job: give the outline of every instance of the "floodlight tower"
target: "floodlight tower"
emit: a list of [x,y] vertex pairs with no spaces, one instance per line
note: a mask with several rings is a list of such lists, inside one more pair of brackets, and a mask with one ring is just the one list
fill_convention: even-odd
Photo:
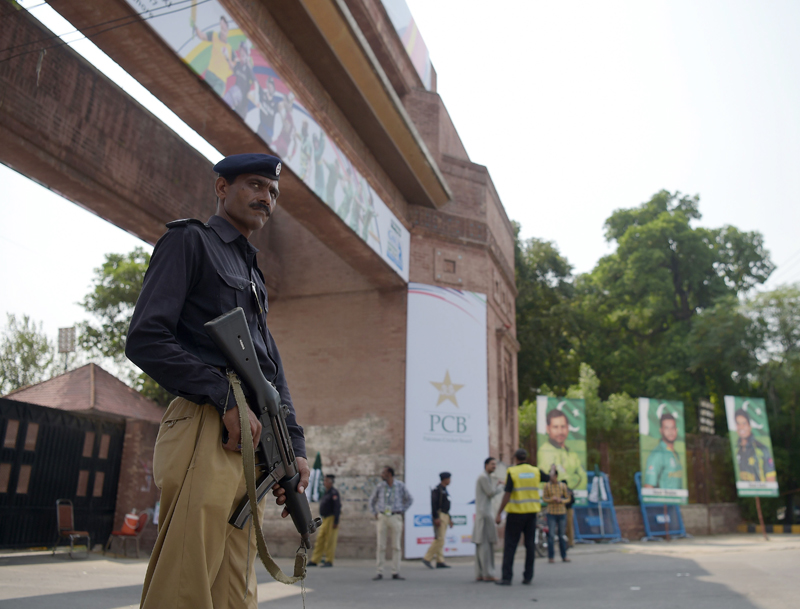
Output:
[[69,327],[67,328],[59,328],[58,341],[58,352],[64,354],[64,358],[65,372],[67,372],[68,364],[68,358],[70,353],[75,352],[75,327]]

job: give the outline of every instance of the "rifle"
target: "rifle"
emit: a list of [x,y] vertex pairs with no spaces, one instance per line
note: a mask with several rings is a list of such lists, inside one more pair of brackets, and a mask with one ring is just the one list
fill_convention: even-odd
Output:
[[[285,491],[286,507],[301,538],[303,547],[310,548],[310,535],[314,533],[321,523],[321,519],[313,519],[306,495],[297,491],[300,475],[285,420],[288,414],[288,406],[280,403],[280,396],[274,385],[265,378],[260,368],[243,309],[238,307],[203,325],[208,334],[226,358],[229,368],[233,369],[249,390],[250,394],[248,404],[262,423],[262,431],[256,454],[256,467],[262,475],[256,481],[257,502],[261,500],[277,482]],[[253,510],[246,495],[240,503],[229,520],[230,524],[239,529],[243,529]]]

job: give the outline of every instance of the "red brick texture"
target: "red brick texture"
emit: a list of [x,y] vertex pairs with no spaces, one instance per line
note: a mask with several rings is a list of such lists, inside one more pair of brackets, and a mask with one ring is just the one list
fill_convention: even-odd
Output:
[[[119,530],[124,520],[124,516],[135,508],[138,514],[154,507],[161,495],[153,480],[153,452],[160,425],[153,422],[127,418],[114,519],[114,530]],[[152,523],[152,510],[151,516],[139,542],[140,548],[145,554],[152,550],[157,536],[157,527]],[[122,544],[113,546],[111,551],[122,552]]]

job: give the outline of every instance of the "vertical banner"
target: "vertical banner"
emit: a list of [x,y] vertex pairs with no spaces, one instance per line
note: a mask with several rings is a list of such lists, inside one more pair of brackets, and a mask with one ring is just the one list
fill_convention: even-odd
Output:
[[569,488],[573,490],[577,505],[584,506],[588,504],[586,464],[587,455],[586,438],[585,400],[537,396],[537,467],[545,473],[549,472],[551,465],[556,464],[559,480],[566,482]]
[[682,402],[643,398],[639,398],[639,415],[642,500],[645,504],[688,504],[688,484],[686,464],[684,407]]
[[409,274],[408,255],[411,235],[360,172],[316,119],[265,55],[254,45],[217,0],[175,3],[170,0],[125,0],[129,4],[182,60],[269,146],[296,175],[399,275],[407,282]]
[[415,501],[405,517],[405,558],[422,558],[434,538],[431,505],[431,491],[439,482],[439,472],[451,471],[451,484],[447,488],[450,495],[452,528],[448,529],[444,549],[446,555],[474,555],[471,539],[474,517],[475,481],[482,471],[488,452],[487,323],[486,295],[411,282],[408,295],[405,454],[405,482]]
[[724,401],[735,471],[738,497],[778,497],[779,492],[765,403],[763,399],[732,396],[725,396]]

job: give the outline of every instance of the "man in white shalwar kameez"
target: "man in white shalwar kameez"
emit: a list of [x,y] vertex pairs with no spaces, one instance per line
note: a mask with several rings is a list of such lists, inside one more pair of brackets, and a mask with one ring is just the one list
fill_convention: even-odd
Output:
[[493,498],[503,492],[502,481],[497,481],[492,475],[496,468],[496,460],[490,457],[485,460],[485,470],[478,478],[476,482],[475,511],[475,519],[472,540],[476,545],[476,581],[492,582],[497,580],[494,575],[494,548],[498,539],[492,502]]

